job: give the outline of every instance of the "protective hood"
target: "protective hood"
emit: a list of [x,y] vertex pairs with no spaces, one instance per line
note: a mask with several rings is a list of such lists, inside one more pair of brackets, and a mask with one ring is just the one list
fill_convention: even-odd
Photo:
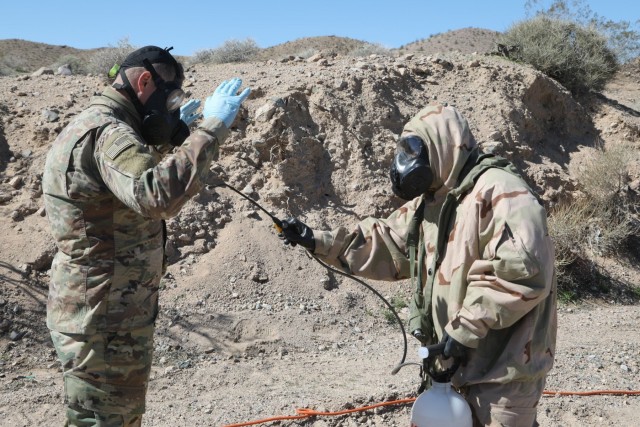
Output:
[[417,114],[404,126],[402,135],[414,134],[420,137],[424,142],[428,151],[429,159],[429,164],[434,176],[430,190],[436,201],[441,200],[451,189],[455,188],[460,174],[466,162],[474,151],[477,150],[477,143],[470,130],[467,121],[453,106],[432,105],[424,108]]

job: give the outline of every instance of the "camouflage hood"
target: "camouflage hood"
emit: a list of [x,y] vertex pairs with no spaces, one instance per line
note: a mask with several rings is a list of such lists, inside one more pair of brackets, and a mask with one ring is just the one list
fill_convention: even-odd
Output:
[[456,187],[460,173],[471,154],[477,148],[477,144],[469,128],[467,120],[452,106],[432,105],[424,108],[405,125],[402,135],[414,134],[420,137],[424,142],[428,150],[430,166],[434,174],[434,181],[431,187],[436,200],[440,200],[447,192]]

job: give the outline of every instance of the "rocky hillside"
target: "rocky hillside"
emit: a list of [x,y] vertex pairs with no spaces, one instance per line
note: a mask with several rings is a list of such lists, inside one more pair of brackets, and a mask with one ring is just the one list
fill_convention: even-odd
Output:
[[400,54],[411,52],[424,55],[430,55],[442,52],[458,52],[466,54],[496,52],[496,43],[501,33],[495,31],[484,29],[483,28],[465,28],[432,35],[426,38],[415,41],[401,46],[398,50]]

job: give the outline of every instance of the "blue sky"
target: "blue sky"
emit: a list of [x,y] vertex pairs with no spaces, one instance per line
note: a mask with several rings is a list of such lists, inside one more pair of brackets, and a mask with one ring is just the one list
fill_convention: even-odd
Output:
[[[163,47],[174,46],[174,54],[191,55],[196,51],[220,46],[225,40],[252,38],[262,48],[305,37],[331,35],[354,38],[394,48],[431,35],[461,28],[472,27],[503,31],[515,22],[526,18],[525,0],[321,0],[314,1],[290,0],[165,1],[121,0],[95,1],[91,0],[12,0],[4,1],[0,9],[0,39],[15,38],[56,45],[66,45],[81,49],[114,46],[124,39],[137,46],[152,44]],[[640,19],[640,0],[589,0],[584,2],[598,15],[616,21],[624,20],[634,22]],[[548,5],[552,0],[542,0],[537,4]]]

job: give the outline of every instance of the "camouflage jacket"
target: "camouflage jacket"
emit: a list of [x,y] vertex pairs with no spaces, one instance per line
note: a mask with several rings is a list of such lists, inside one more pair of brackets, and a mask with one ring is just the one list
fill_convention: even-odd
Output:
[[[440,218],[445,198],[461,184],[463,168],[473,153],[477,152],[477,145],[464,118],[452,107],[430,106],[419,112],[405,127],[403,133],[419,135],[427,146],[435,179],[424,205],[420,244],[424,252],[423,275],[426,279],[422,286],[431,281],[433,285],[430,302],[433,315],[433,328],[438,340],[445,332],[471,349],[469,364],[458,370],[452,381],[456,386],[484,383],[504,383],[512,381],[534,381],[544,377],[553,365],[557,324],[556,313],[556,283],[554,267],[554,248],[548,232],[545,211],[522,178],[499,168],[488,169],[478,177],[470,190],[459,196],[449,218],[444,221]],[[332,231],[315,232],[316,254],[325,261],[350,273],[381,280],[398,280],[410,277],[410,263],[407,253],[407,238],[411,222],[423,196],[405,204],[385,219],[368,218],[360,222],[352,232],[340,227]],[[438,262],[434,262],[439,231],[444,233],[444,246]],[[438,230],[438,224],[447,224],[447,230]]]
[[140,118],[133,105],[123,96],[110,87],[101,95],[93,98],[89,107],[75,118],[59,135],[48,152],[43,179],[43,188],[46,211],[58,250],[52,265],[47,310],[47,326],[59,332],[89,334],[97,332],[124,330],[152,324],[158,312],[158,289],[163,270],[163,219],[176,215],[184,204],[200,190],[218,146],[229,134],[222,122],[215,118],[206,119],[174,153],[165,157],[155,148],[145,144],[139,135]]

